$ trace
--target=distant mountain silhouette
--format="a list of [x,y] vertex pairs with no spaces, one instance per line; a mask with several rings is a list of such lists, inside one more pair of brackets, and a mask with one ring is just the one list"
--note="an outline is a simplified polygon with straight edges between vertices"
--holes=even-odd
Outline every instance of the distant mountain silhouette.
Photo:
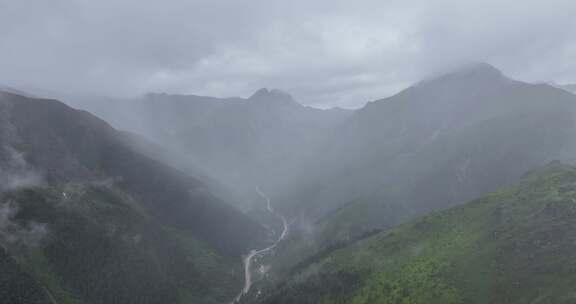
[[271,90],[263,88],[257,91],[249,98],[219,98],[190,95],[175,95],[151,93],[137,100],[125,101],[90,102],[78,106],[86,109],[107,120],[120,129],[138,133],[159,144],[164,148],[183,155],[182,167],[191,166],[208,173],[236,190],[252,192],[255,184],[270,189],[281,185],[291,180],[296,169],[301,167],[303,160],[309,157],[323,140],[344,120],[350,115],[351,111],[339,109],[329,110],[322,110],[304,106],[296,102],[288,93],[275,89]]

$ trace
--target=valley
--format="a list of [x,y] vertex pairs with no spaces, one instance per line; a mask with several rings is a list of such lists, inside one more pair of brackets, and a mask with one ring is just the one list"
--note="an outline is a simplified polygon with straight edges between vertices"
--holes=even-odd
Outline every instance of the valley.
[[359,110],[315,109],[301,105],[285,91],[262,89],[247,98],[217,98],[188,95],[150,94],[114,108],[79,101],[73,103],[22,95],[15,89],[0,93],[0,263],[0,299],[9,304],[131,304],[179,304],[454,303],[533,303],[570,303],[573,299],[569,286],[573,280],[574,196],[576,145],[576,96],[562,88],[514,80],[489,64],[474,64],[415,84],[390,97],[374,101]]
[[[288,235],[289,231],[289,226],[287,219],[283,216],[275,211],[272,207],[271,200],[259,187],[256,187],[255,190],[261,198],[266,201],[267,209],[270,214],[276,217],[281,221],[282,225],[282,230],[273,244],[265,248],[261,249],[255,249],[251,250],[247,256],[243,258],[244,269],[245,275],[245,279],[244,287],[242,290],[232,303],[233,304],[239,302],[243,296],[249,293],[253,282],[252,275],[254,267],[254,259],[266,254],[276,248],[281,241]],[[274,231],[272,231],[273,234],[278,234]]]
[[576,0],[465,0],[367,0],[363,1],[305,0],[0,0],[0,304],[576,304]]

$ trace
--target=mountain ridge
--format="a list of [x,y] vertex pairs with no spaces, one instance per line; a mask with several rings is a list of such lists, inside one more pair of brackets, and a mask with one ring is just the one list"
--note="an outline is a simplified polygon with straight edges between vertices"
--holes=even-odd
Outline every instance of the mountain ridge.
[[[202,303],[222,302],[231,299],[241,286],[242,271],[240,256],[265,238],[264,228],[211,192],[213,188],[200,181],[135,151],[126,133],[120,133],[103,121],[86,112],[75,110],[55,100],[36,99],[5,93],[0,95],[0,179],[14,180],[13,186],[0,192],[0,243],[8,252],[8,256],[0,255],[0,263],[9,265],[11,260],[17,260],[21,267],[10,274],[0,274],[0,289],[8,288],[14,298],[18,296],[10,284],[15,279],[34,291],[37,283],[59,303],[187,303],[191,301]],[[51,299],[44,298],[44,303],[53,303]]]
[[[560,109],[556,114],[563,118],[562,110],[572,112],[573,96],[547,85],[533,85],[510,80],[493,68],[489,68],[490,81],[477,85],[475,78],[462,80],[458,77],[459,73],[444,75],[429,81],[425,86],[417,85],[407,89],[394,96],[368,104],[363,109],[356,111],[337,132],[338,136],[332,140],[332,145],[324,148],[325,152],[338,151],[335,156],[328,155],[332,162],[339,160],[344,163],[359,162],[369,162],[377,158],[385,159],[386,155],[407,155],[426,146],[441,137],[497,117],[519,113],[526,115],[536,115],[547,106]],[[332,167],[324,162],[321,166]],[[487,68],[482,66],[481,72]],[[351,161],[349,155],[353,155]]]
[[150,94],[141,99],[120,103],[115,107],[106,104],[102,109],[93,112],[109,121],[117,128],[140,134],[163,147],[180,155],[184,165],[197,168],[212,175],[242,196],[251,196],[255,185],[271,190],[289,181],[294,169],[300,166],[301,161],[315,150],[318,142],[322,141],[325,135],[332,132],[332,128],[346,118],[352,112],[340,109],[324,110],[301,105],[286,93],[276,90],[269,90],[264,88],[257,91],[249,98],[218,98],[188,95]]
[[305,168],[298,183],[284,192],[282,211],[300,218],[300,230],[296,229],[283,248],[272,271],[281,278],[301,261],[311,258],[326,249],[381,229],[388,229],[429,212],[450,207],[479,197],[484,194],[515,182],[527,171],[553,160],[572,160],[576,154],[576,144],[572,138],[576,128],[576,99],[574,95],[547,85],[537,85],[511,80],[491,70],[491,79],[476,86],[476,81],[462,80],[453,74],[429,82],[424,86],[415,86],[396,95],[370,104],[355,113],[339,127],[335,134]]

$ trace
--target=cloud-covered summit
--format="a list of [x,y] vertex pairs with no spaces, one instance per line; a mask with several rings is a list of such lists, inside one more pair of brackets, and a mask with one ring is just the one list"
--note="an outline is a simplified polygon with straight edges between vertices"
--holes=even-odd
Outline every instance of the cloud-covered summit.
[[305,104],[356,107],[395,92],[429,75],[471,61],[486,61],[502,68],[506,73],[524,80],[569,83],[576,80],[576,65],[572,59],[576,52],[576,41],[574,37],[576,2],[569,0],[538,1],[534,0],[479,1],[425,0],[304,1],[170,0],[166,1],[106,0],[97,1],[83,0],[0,0],[0,82],[19,88],[26,87],[70,93],[127,96],[157,91],[173,93],[215,96],[247,96],[259,87],[281,87]]

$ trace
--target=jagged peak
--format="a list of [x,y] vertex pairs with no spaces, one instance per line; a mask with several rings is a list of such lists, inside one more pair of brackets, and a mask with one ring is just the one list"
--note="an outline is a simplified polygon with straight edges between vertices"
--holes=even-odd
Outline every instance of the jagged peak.
[[254,93],[249,99],[251,102],[258,103],[279,104],[277,103],[290,105],[292,104],[296,105],[298,104],[291,95],[283,91],[278,89],[274,89],[270,90],[266,88],[261,88]]
[[249,99],[253,99],[258,98],[265,96],[268,96],[270,94],[270,90],[267,88],[260,88],[260,89],[254,92]]
[[263,97],[277,97],[292,98],[290,94],[279,89],[274,89],[262,88],[258,90],[249,98],[251,99]]

